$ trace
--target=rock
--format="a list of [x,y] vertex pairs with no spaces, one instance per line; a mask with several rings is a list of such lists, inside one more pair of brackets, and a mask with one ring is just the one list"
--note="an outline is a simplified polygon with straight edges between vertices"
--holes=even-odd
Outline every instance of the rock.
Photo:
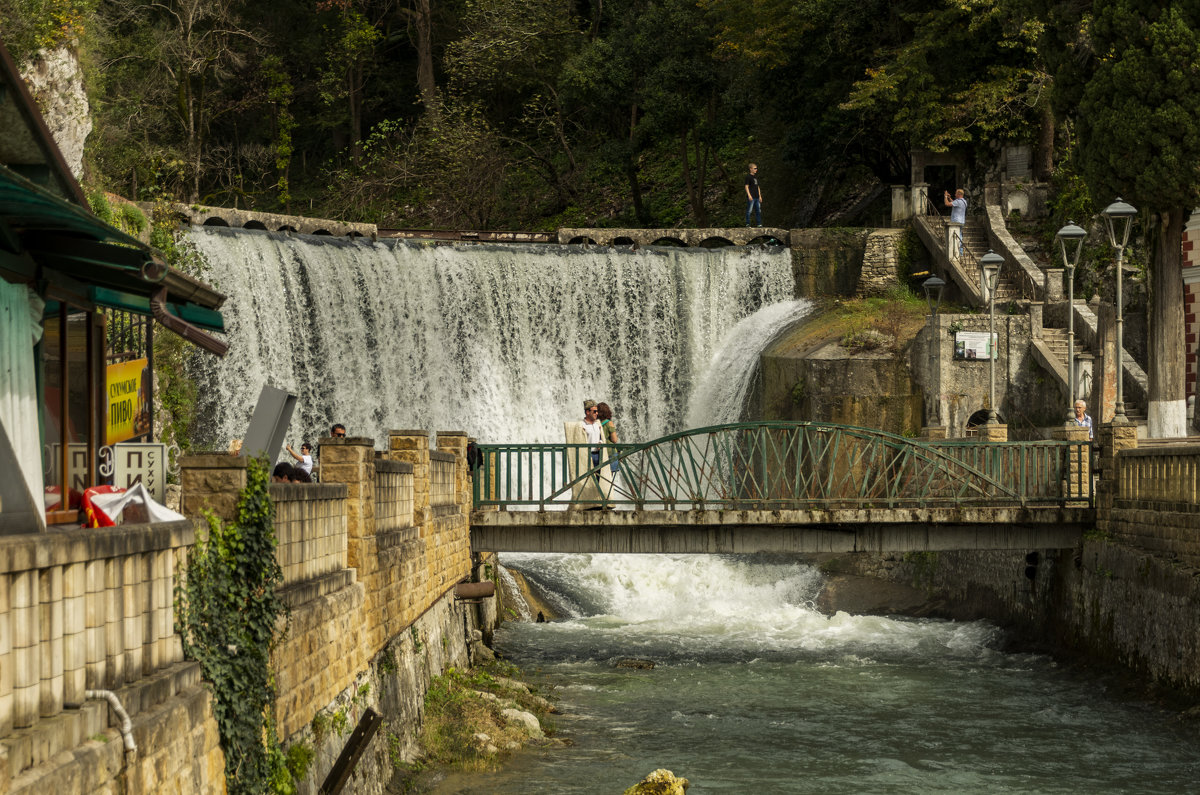
[[66,45],[52,50],[40,50],[35,60],[23,66],[21,74],[42,111],[46,124],[68,167],[77,178],[82,174],[84,145],[92,129],[89,104],[83,82],[82,72],[75,52]]
[[664,769],[659,769],[654,771],[637,784],[624,791],[623,795],[684,795],[690,784],[686,778],[677,778],[671,771]]
[[614,667],[621,668],[644,669],[652,669],[656,666],[654,661],[640,658],[619,658],[614,662]]
[[494,677],[497,684],[509,689],[524,693],[530,693],[529,689],[527,685],[516,680],[504,677]]
[[510,708],[502,710],[501,715],[510,725],[522,726],[531,737],[538,738],[545,737],[537,718],[531,713],[516,709]]

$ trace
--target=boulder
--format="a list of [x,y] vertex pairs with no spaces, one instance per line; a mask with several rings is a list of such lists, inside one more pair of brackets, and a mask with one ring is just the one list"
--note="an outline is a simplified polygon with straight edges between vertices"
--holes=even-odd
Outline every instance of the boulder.
[[504,709],[501,713],[502,717],[511,725],[523,727],[530,736],[536,738],[543,738],[544,734],[537,718],[531,713],[517,709],[510,708]]
[[677,778],[671,771],[664,769],[658,769],[649,774],[640,782],[624,791],[623,795],[684,795],[690,784],[686,778]]

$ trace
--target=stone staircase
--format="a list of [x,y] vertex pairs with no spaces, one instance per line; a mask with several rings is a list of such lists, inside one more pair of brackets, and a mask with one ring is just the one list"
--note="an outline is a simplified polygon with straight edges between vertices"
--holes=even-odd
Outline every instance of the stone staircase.
[[[1068,371],[1068,354],[1069,350],[1068,331],[1063,329],[1045,327],[1041,331],[1041,341],[1044,347],[1044,353],[1051,358],[1054,369],[1058,370],[1063,378]],[[1125,412],[1128,420],[1137,425],[1145,425],[1147,420],[1145,408],[1138,403],[1129,399],[1129,390],[1125,390]],[[1077,339],[1077,352],[1083,352]]]
[[[982,216],[969,216],[963,230],[964,254],[964,265],[977,274],[980,268],[979,263],[982,258],[990,249],[985,221]],[[1011,263],[1007,263],[1001,270],[996,292],[995,300],[998,307],[1023,298],[1019,277]]]

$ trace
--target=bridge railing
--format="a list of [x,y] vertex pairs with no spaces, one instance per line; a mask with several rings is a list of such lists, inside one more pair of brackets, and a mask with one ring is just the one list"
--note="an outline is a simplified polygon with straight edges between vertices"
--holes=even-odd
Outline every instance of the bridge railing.
[[[477,507],[556,509],[578,508],[697,509],[754,509],[978,506],[1091,504],[1091,480],[1082,464],[1091,453],[1088,442],[1047,441],[1025,442],[918,441],[875,430],[826,424],[773,422],[726,425],[688,431],[638,445],[608,445],[598,448],[578,444],[479,444],[484,461],[474,477],[474,500]],[[599,449],[598,461],[590,454]]]

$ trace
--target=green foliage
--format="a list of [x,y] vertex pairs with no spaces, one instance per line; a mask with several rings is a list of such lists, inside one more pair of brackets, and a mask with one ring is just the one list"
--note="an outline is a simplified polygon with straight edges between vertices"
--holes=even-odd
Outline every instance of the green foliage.
[[186,656],[197,661],[215,697],[214,710],[226,759],[226,782],[229,793],[262,793],[279,777],[279,765],[287,760],[280,750],[273,719],[275,691],[269,657],[282,638],[280,625],[288,610],[277,593],[283,576],[276,558],[272,521],[273,509],[268,493],[268,472],[262,461],[250,459],[246,487],[239,496],[236,522],[226,525],[209,513],[207,536],[199,538],[188,557],[186,571],[175,591],[176,622]]
[[51,49],[70,42],[84,34],[92,21],[92,17],[97,5],[96,0],[0,0],[0,37],[17,63],[22,64],[36,54],[39,49]]
[[1190,209],[1200,203],[1200,175],[1194,165],[1200,161],[1200,128],[1193,122],[1200,114],[1200,43],[1200,8],[1193,3],[1152,4],[1131,0],[1114,0],[1096,4],[1092,27],[1094,70],[1083,89],[1078,118],[1081,169],[1094,193],[1123,197],[1139,208],[1160,212],[1182,207]]
[[410,627],[410,633],[414,647],[414,651],[419,653],[423,649],[423,645],[419,631],[415,625]]

